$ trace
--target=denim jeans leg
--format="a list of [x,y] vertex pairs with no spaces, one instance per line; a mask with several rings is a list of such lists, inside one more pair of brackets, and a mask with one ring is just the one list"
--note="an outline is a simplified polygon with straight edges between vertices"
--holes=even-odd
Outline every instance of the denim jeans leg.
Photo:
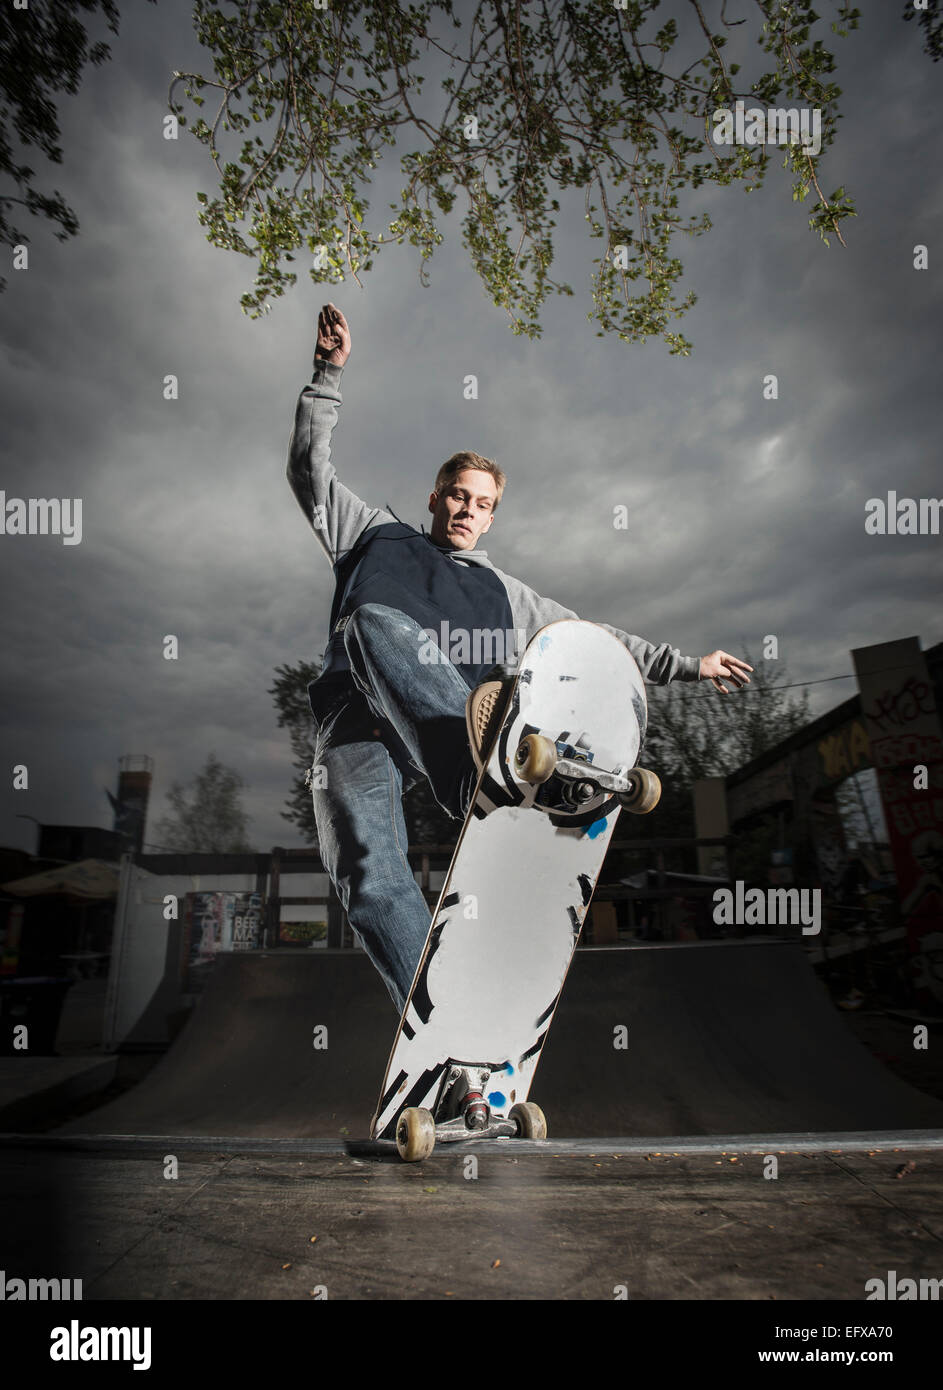
[[412,618],[401,611],[377,604],[366,604],[353,612],[344,631],[345,645],[354,680],[374,710],[391,724],[417,768],[426,775],[438,803],[454,818],[463,818],[478,774],[469,746],[464,712],[470,689],[455,667]]
[[348,741],[334,729],[318,739],[315,763],[320,772],[312,792],[321,858],[348,915],[352,927],[379,972],[399,1013],[405,1004],[430,926],[430,909],[407,861],[408,838],[402,807],[403,775],[381,740]]

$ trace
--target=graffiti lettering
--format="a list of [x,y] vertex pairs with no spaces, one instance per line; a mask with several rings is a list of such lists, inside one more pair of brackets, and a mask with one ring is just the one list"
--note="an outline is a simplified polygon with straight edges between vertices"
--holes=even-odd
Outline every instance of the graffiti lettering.
[[872,757],[874,765],[878,768],[890,768],[907,764],[909,769],[915,763],[931,764],[943,760],[943,744],[939,738],[931,735],[906,735],[902,737],[888,737],[872,742]]
[[883,732],[888,725],[898,728],[917,719],[922,715],[931,715],[935,712],[932,691],[928,683],[911,675],[897,692],[887,690],[878,697],[873,707],[865,712],[868,716]]
[[850,727],[843,728],[820,741],[817,746],[822,762],[825,777],[830,780],[845,777],[860,767],[867,766],[870,762],[868,737],[863,723],[859,720],[855,720]]
[[910,836],[922,830],[940,828],[943,824],[943,817],[939,814],[943,808],[943,803],[938,801],[931,804],[913,801],[909,806],[904,803],[888,806],[892,826],[902,834]]

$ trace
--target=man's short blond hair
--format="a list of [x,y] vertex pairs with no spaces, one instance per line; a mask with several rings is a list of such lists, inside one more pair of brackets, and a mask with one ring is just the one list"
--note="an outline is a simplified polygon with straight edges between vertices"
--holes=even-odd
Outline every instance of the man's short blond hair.
[[489,473],[495,480],[497,495],[494,505],[495,510],[500,501],[507,481],[506,475],[497,463],[474,452],[462,451],[450,457],[440,468],[436,477],[434,491],[438,494],[441,489],[454,483],[459,474],[467,469],[473,469]]

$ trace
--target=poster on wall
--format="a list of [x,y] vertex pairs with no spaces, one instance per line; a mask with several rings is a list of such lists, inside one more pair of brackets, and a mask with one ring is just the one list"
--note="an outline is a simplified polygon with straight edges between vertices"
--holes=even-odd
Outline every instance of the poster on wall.
[[252,950],[259,946],[261,939],[262,899],[259,893],[223,891],[188,892],[186,899],[184,946],[184,989],[186,993],[200,993],[203,987],[219,952]]
[[227,895],[232,898],[231,939],[231,950],[236,951],[246,951],[257,949],[261,943],[262,917],[262,896],[258,893],[240,893]]

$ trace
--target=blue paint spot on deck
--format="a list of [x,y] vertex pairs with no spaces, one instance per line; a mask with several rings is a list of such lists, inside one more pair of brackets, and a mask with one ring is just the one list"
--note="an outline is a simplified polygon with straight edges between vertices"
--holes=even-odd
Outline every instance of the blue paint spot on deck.
[[539,651],[544,651],[550,644],[552,638],[548,635],[544,635],[539,638],[538,647]]
[[492,1106],[499,1107],[503,1107],[506,1103],[506,1096],[499,1091],[488,1092],[487,1099],[488,1103]]
[[604,832],[607,826],[607,817],[591,824],[587,829],[586,833],[589,838],[595,838]]

